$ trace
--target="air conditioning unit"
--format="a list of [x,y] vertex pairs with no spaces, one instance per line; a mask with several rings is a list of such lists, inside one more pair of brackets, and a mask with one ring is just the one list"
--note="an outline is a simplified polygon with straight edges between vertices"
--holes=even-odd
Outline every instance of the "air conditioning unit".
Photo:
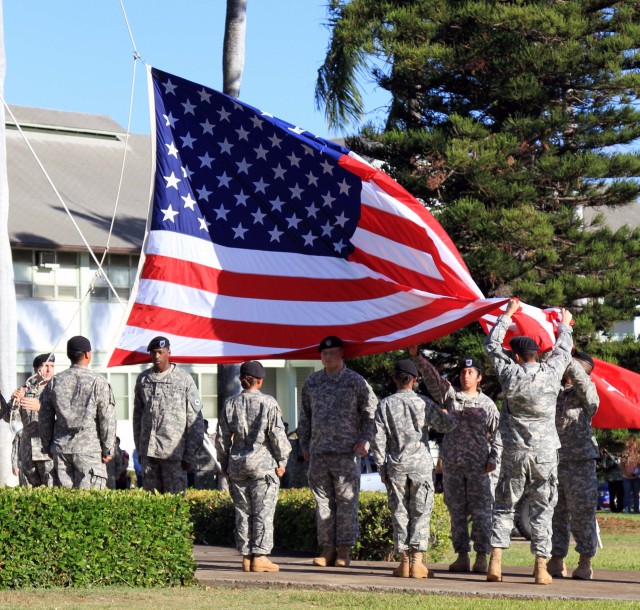
[[52,251],[36,251],[36,260],[38,268],[56,269],[60,266],[57,262],[56,252]]

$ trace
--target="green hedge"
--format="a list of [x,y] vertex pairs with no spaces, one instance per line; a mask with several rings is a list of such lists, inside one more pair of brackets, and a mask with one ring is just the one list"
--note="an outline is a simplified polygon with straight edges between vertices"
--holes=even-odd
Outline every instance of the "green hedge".
[[87,587],[97,585],[161,586],[194,584],[195,563],[192,555],[193,533],[188,504],[182,496],[165,495],[155,496],[139,491],[91,491],[38,488],[0,489],[0,588],[50,587],[59,586]]
[[[281,490],[274,522],[274,543],[276,547],[299,551],[315,551],[317,547],[315,519],[315,503],[309,489]],[[360,519],[360,534],[353,558],[364,560],[390,560],[393,555],[393,534],[391,517],[386,494],[378,492],[361,492],[360,497],[359,515]],[[234,516],[233,503],[228,493],[213,491],[189,491],[187,495],[191,508],[196,543],[234,546]],[[436,494],[431,523],[431,532],[428,558],[429,562],[440,562],[449,546],[450,521],[441,494]]]

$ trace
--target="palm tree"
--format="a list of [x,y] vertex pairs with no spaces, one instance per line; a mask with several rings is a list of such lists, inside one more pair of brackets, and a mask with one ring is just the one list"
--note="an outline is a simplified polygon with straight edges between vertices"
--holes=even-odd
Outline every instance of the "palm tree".
[[245,54],[246,22],[246,12],[247,0],[227,0],[227,6],[225,24],[225,31],[223,47],[223,92],[234,97],[239,97],[243,71]]
[[[16,373],[17,325],[15,293],[11,251],[8,236],[8,225],[9,205],[5,127],[5,112],[4,105],[0,103],[0,235],[7,237],[0,239],[0,389],[6,398],[15,387]],[[0,422],[0,485],[15,484],[15,478],[12,474],[10,458],[11,446],[11,432],[7,424]],[[0,1],[0,97],[4,100],[4,88],[6,69],[2,5]]]
[[[227,0],[227,6],[225,24],[225,33],[223,47],[223,92],[234,97],[239,97],[244,64],[246,29],[246,12],[247,0]],[[239,368],[238,363],[228,365],[217,365],[217,397],[219,410],[228,398],[240,392],[241,388],[238,380]]]

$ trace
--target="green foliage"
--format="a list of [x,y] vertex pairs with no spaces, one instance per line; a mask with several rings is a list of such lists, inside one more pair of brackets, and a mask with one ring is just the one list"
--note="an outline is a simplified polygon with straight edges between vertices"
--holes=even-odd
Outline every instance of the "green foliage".
[[[315,503],[311,491],[306,489],[281,490],[274,520],[274,545],[278,547],[299,551],[315,551],[317,547],[315,512]],[[389,560],[393,555],[393,533],[391,517],[386,494],[378,492],[361,492],[359,509],[360,529],[359,540],[353,552],[353,558],[364,560]],[[233,545],[233,504],[228,493],[213,491],[189,491],[187,495],[193,518],[196,543]],[[431,521],[430,547],[428,557],[431,562],[439,562],[449,545],[450,522],[441,494],[436,494]],[[210,522],[215,522],[217,526],[209,527]]]
[[[634,316],[640,303],[640,230],[624,227],[615,231],[602,226],[602,216],[588,224],[581,211],[596,207],[604,211],[635,202],[640,194],[640,155],[630,150],[640,137],[640,15],[637,0],[623,0],[603,3],[592,0],[489,2],[474,0],[332,0],[329,8],[331,36],[326,62],[319,71],[318,98],[325,103],[328,115],[339,125],[358,118],[363,106],[354,93],[358,80],[370,79],[391,96],[385,124],[369,125],[347,143],[358,152],[380,160],[387,171],[434,212],[465,260],[476,283],[486,296],[517,296],[534,306],[569,306],[577,319],[574,332],[578,344],[588,343],[609,330],[614,322]],[[454,359],[463,353],[454,346]]]
[[168,586],[193,584],[195,565],[192,555],[192,529],[188,504],[181,496],[167,495],[155,496],[142,492],[93,491],[38,488],[0,489],[0,565],[0,588],[51,587],[59,586],[82,587],[99,585]]
[[405,351],[399,351],[387,352],[350,359],[346,361],[346,366],[365,377],[373,389],[377,396],[381,399],[395,392],[395,385],[391,379],[391,375],[395,362],[400,359],[409,357]]
[[190,508],[194,531],[195,543],[200,544],[217,544],[225,546],[235,546],[234,531],[234,525],[235,521],[233,501],[228,493],[215,491],[188,489],[187,498]]

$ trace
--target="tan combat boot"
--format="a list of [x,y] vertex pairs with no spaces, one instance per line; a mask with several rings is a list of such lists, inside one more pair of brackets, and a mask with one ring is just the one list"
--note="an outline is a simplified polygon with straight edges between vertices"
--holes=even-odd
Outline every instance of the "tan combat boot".
[[408,578],[410,575],[410,557],[408,551],[402,551],[400,564],[393,570],[393,576],[398,577]]
[[476,558],[472,568],[473,573],[482,573],[487,574],[487,555],[484,553],[476,553]]
[[547,565],[546,560],[544,557],[537,556],[535,562],[534,574],[534,578],[535,584],[546,585],[552,584],[553,580],[547,569]]
[[586,580],[591,580],[593,577],[593,572],[591,564],[591,557],[584,554],[580,554],[579,563],[577,568],[573,571],[572,576],[573,579]]
[[346,545],[341,545],[337,547],[337,554],[334,565],[337,567],[348,567],[350,564],[350,546]]
[[560,556],[552,556],[552,557],[547,564],[547,570],[552,577],[559,577],[563,578],[567,576],[567,570],[565,562],[564,557]]
[[313,565],[321,567],[329,567],[335,564],[336,555],[336,551],[334,547],[323,547],[321,554],[317,557],[313,559]]
[[412,578],[427,578],[429,573],[427,566],[423,562],[423,553],[419,551],[411,551],[410,576]]
[[242,570],[245,572],[250,572],[251,570],[251,561],[253,556],[251,555],[243,555],[242,562]]
[[487,575],[487,581],[496,582],[502,582],[502,548],[493,548],[491,552],[488,570]]
[[254,556],[251,562],[251,572],[279,572],[279,566],[271,562],[266,555],[254,555]]
[[448,570],[454,572],[470,572],[471,569],[469,556],[467,552],[463,552],[458,554],[457,559],[451,564],[449,566]]

